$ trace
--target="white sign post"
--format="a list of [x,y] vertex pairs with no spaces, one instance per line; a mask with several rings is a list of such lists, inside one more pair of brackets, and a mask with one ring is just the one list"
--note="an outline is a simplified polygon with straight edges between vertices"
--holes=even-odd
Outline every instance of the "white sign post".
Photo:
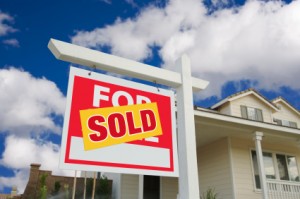
[[187,198],[191,199],[195,198],[200,199],[198,176],[197,159],[196,146],[196,142],[193,101],[192,83],[190,61],[187,56],[183,56],[180,60],[177,61],[176,66],[177,71],[181,74],[182,83],[177,89],[177,108],[178,130],[178,143],[179,165],[179,198],[182,199]]
[[177,113],[178,121],[178,140],[179,162],[179,199],[200,199],[196,150],[195,130],[193,104],[193,97],[192,88],[198,90],[202,90],[206,88],[209,82],[199,79],[191,77],[191,72],[189,60],[187,56],[183,56],[179,61],[177,68],[178,73],[159,68],[149,66],[145,64],[96,51],[75,45],[52,39],[48,43],[49,48],[56,58],[62,60],[103,70],[137,78],[176,88],[177,92],[177,105],[178,109]]

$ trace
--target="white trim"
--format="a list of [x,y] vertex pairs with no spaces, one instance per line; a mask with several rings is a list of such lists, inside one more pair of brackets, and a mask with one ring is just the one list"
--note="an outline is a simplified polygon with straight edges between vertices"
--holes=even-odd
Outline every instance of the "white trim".
[[283,99],[281,98],[277,98],[279,99],[276,99],[272,101],[274,104],[280,102],[284,103],[284,104],[292,110],[299,116],[300,116],[300,112],[288,103]]
[[274,106],[276,105],[272,105],[272,103],[268,101],[256,93],[257,92],[252,91],[252,95],[253,94],[257,97],[267,105],[271,107],[273,110],[278,111],[280,110]]
[[228,97],[224,99],[212,106],[211,105],[211,109],[214,109],[224,104],[229,101],[229,97]]
[[120,199],[121,199],[121,195],[122,181],[122,174],[120,174],[119,182],[118,189],[117,194],[118,192],[117,198]]
[[119,174],[119,182],[117,186],[118,186],[117,189],[117,199],[121,199],[121,197],[122,191],[121,193],[122,187],[122,175],[124,174]]
[[268,191],[266,179],[265,170],[263,159],[263,156],[261,144],[262,138],[264,134],[262,132],[256,131],[254,134],[254,138],[253,138],[255,142],[256,153],[258,165],[260,180],[261,184],[262,196],[263,199],[268,199]]
[[213,109],[214,109],[222,105],[227,102],[230,102],[243,97],[248,95],[252,94],[254,95],[262,101],[267,105],[269,106],[276,111],[279,111],[279,109],[272,105],[271,102],[268,101],[262,97],[252,90],[249,91],[244,93],[242,93],[232,97],[228,97],[216,104],[211,107]]
[[[279,126],[274,124],[261,122],[249,120],[247,119],[236,117],[214,113],[203,111],[198,110],[194,110],[194,115],[197,116],[214,119],[217,120],[235,123],[238,124],[240,124],[258,128],[264,128],[270,130],[281,131],[287,133],[293,134],[300,135],[300,129],[291,128],[282,126]],[[267,133],[264,134],[267,135]]]
[[139,179],[138,190],[138,199],[143,199],[144,195],[144,175],[139,175]]
[[257,189],[256,186],[255,174],[254,170],[252,154],[252,150],[255,151],[256,151],[255,148],[251,147],[247,149],[249,149],[249,156],[251,164],[252,177],[253,181],[253,191],[256,192],[261,192],[261,189]]
[[230,169],[231,176],[232,190],[233,198],[231,199],[236,199],[236,188],[235,183],[234,168],[233,156],[232,151],[231,138],[229,137],[227,137],[227,142],[229,155]]

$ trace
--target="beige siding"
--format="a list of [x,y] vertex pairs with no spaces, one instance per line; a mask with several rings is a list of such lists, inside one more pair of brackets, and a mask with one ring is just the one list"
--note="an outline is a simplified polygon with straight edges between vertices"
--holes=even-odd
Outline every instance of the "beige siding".
[[220,113],[228,115],[231,115],[231,107],[229,102],[228,102],[224,104],[217,110],[220,112]]
[[[236,139],[231,139],[232,152],[233,164],[235,187],[236,199],[261,199],[261,195],[260,192],[255,191],[255,184],[253,175],[253,171],[250,150],[255,149],[255,145],[254,141],[250,140]],[[299,160],[300,154],[299,149],[295,146],[290,145],[285,145],[285,143],[276,144],[271,142],[267,144],[263,139],[262,144],[263,151],[270,151],[278,153],[290,154],[296,156],[299,168]]]
[[273,117],[277,119],[285,120],[294,122],[298,123],[297,124],[298,129],[300,126],[300,118],[298,114],[297,114],[287,106],[283,103],[281,102],[279,102],[275,104],[280,106],[280,110],[277,112],[273,114]]
[[227,138],[224,138],[208,145],[203,147],[199,147],[197,155],[198,155],[198,161],[200,190],[203,194],[208,188],[214,188],[217,193],[219,198],[226,199],[233,199],[232,186],[232,182],[230,164],[229,150],[228,145]]
[[235,188],[236,198],[239,199],[261,199],[261,194],[256,192],[255,191],[254,184],[254,180],[251,161],[250,149],[255,147],[254,145],[254,141],[250,140],[233,139],[231,140],[232,152],[232,156],[234,168]]
[[121,199],[138,199],[138,193],[139,181],[139,177],[138,175],[134,175],[122,174],[121,179]]
[[230,102],[231,112],[231,114],[232,116],[241,117],[241,105],[261,109],[263,113],[263,118],[264,122],[271,123],[272,123],[272,108],[261,100],[256,97],[257,96],[252,95],[248,95],[246,96],[245,96]]
[[161,177],[161,199],[175,199],[177,198],[178,188],[178,178],[170,177]]

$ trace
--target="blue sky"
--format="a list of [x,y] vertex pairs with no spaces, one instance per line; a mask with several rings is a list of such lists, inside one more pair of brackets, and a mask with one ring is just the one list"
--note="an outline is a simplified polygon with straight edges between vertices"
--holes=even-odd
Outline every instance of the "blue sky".
[[56,60],[47,47],[50,38],[61,40],[172,70],[175,61],[185,52],[191,59],[193,76],[210,81],[210,85],[205,91],[195,94],[195,103],[200,106],[208,107],[230,94],[252,87],[270,99],[282,96],[290,102],[295,108],[300,109],[300,84],[299,80],[300,68],[300,1],[261,1],[207,0],[203,1],[195,0],[144,1],[140,0],[66,0],[62,1],[54,0],[39,1],[35,0],[0,0],[0,7],[0,192],[9,192],[12,185],[17,185],[21,194],[28,179],[29,164],[33,162],[43,163],[42,169],[52,169],[55,173],[70,175],[70,172],[60,171],[57,167],[59,153],[60,137],[64,112],[69,68],[70,64],[62,61]]

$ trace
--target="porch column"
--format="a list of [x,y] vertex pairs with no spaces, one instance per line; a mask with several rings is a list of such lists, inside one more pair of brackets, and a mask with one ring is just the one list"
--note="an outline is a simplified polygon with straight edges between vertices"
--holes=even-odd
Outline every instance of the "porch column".
[[255,142],[256,150],[257,159],[259,172],[261,187],[263,199],[268,199],[268,192],[266,178],[264,167],[263,159],[263,155],[262,151],[261,142],[263,135],[263,133],[261,132],[256,131],[254,134],[254,138],[253,138]]

